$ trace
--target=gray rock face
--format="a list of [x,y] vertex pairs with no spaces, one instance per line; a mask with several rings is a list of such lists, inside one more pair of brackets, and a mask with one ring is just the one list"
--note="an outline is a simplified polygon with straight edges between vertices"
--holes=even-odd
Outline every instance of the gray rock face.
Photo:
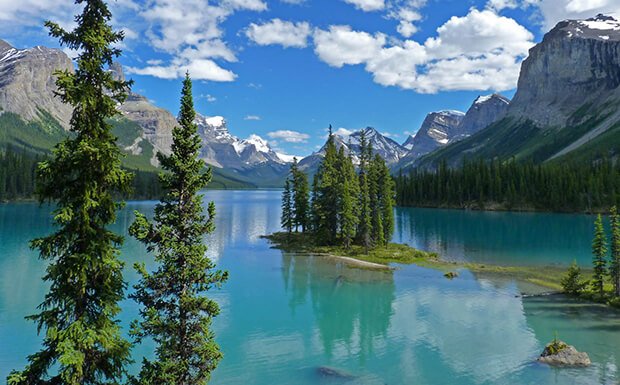
[[122,115],[128,119],[137,123],[143,130],[143,137],[149,141],[157,151],[166,154],[170,152],[172,141],[172,130],[177,124],[177,120],[169,111],[155,106],[146,98],[132,92],[124,103],[118,108]]
[[460,132],[459,127],[465,116],[464,112],[449,110],[429,113],[423,122],[422,125],[414,136],[410,136],[403,145],[409,151],[403,162],[409,163],[414,161],[422,156],[448,144],[451,139],[459,135]]
[[[583,352],[578,352],[576,348],[561,341],[558,341],[547,344],[538,361],[552,366],[575,367],[582,367],[589,366],[591,363],[590,359],[587,353]],[[564,347],[557,351],[557,349],[552,349],[552,345],[558,345]]]
[[522,64],[517,91],[508,111],[508,116],[524,119],[531,119],[538,127],[561,126],[567,125],[569,117],[578,109],[588,102],[602,104],[611,96],[620,84],[620,22],[610,17],[599,15],[597,17],[585,20],[569,20],[560,22],[550,32],[545,35],[543,41],[530,49],[529,56]]
[[499,94],[494,94],[485,96],[479,96],[469,108],[459,126],[457,135],[449,139],[450,143],[461,140],[477,132],[504,117],[510,104],[510,100]]
[[269,145],[266,141],[256,135],[251,135],[249,138],[242,140],[230,134],[225,120],[222,116],[206,117],[198,114],[196,120],[203,143],[201,158],[211,165],[222,168],[243,170],[254,167],[258,165],[282,165],[286,163]]
[[51,49],[39,46],[27,49],[16,49],[0,39],[0,110],[16,113],[28,121],[41,119],[41,110],[50,114],[64,127],[68,130],[72,109],[53,95],[57,88],[55,84],[56,79],[54,72],[60,70],[73,70],[73,63],[65,53],[57,49]]

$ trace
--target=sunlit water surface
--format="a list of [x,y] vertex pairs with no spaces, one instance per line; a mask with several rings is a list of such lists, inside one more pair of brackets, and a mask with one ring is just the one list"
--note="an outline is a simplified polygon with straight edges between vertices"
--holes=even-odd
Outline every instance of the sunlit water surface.
[[[210,293],[221,304],[222,312],[213,325],[225,357],[213,376],[213,384],[612,384],[616,384],[620,359],[620,315],[599,306],[572,302],[557,296],[522,298],[515,283],[481,280],[464,270],[458,279],[448,280],[439,272],[414,266],[401,266],[393,273],[352,269],[322,258],[287,254],[271,248],[260,236],[279,229],[280,193],[276,191],[207,191],[207,199],[216,201],[218,230],[208,238],[209,254],[220,268],[230,271],[230,280],[221,290]],[[518,264],[565,265],[576,259],[582,264],[588,264],[592,217],[579,215],[491,213],[422,209],[397,209],[395,241],[439,252],[447,258],[513,265]],[[26,203],[0,205],[0,378],[25,364],[25,357],[37,350],[40,340],[33,324],[22,319],[40,303],[46,287],[40,280],[45,266],[28,247],[28,240],[51,231],[48,208]],[[556,330],[563,339],[590,353],[594,365],[586,369],[551,369],[534,361]],[[121,255],[127,264],[126,278],[131,284],[138,278],[130,266],[138,260],[153,265],[143,247],[128,236]],[[155,202],[130,202],[121,214],[115,230],[125,232],[136,209],[150,214]],[[136,304],[128,300],[123,303],[122,322],[124,329],[137,314]],[[152,348],[147,344],[135,348],[134,356],[148,355]],[[326,375],[322,367],[332,368],[340,375]]]

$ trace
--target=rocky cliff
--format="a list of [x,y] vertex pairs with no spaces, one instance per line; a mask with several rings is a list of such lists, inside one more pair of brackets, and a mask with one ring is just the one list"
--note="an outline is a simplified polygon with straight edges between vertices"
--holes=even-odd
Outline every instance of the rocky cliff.
[[466,113],[458,128],[457,135],[450,139],[451,143],[465,138],[474,134],[484,128],[504,117],[508,110],[510,104],[510,100],[503,96],[498,94],[490,94],[492,95],[479,96],[472,104]]
[[40,120],[44,118],[42,114],[47,113],[67,130],[72,111],[70,107],[60,102],[59,98],[53,96],[56,89],[54,72],[61,70],[73,70],[73,63],[66,54],[60,50],[39,46],[27,49],[16,49],[6,42],[0,39],[0,111],[5,111],[15,113],[27,121]]
[[439,147],[446,145],[451,139],[459,134],[459,127],[465,116],[464,112],[451,110],[432,112],[427,115],[421,126],[415,135],[410,137],[403,145],[410,150],[407,158],[414,159],[433,151]]
[[567,20],[559,23],[545,35],[542,41],[530,50],[528,58],[522,64],[517,91],[507,110],[504,118],[464,140],[450,145],[425,157],[417,164],[423,167],[432,167],[444,158],[450,165],[457,165],[463,157],[476,158],[511,158],[543,162],[559,160],[591,161],[603,157],[617,157],[620,153],[620,148],[615,144],[620,142],[620,22],[611,17],[600,15],[584,20]]

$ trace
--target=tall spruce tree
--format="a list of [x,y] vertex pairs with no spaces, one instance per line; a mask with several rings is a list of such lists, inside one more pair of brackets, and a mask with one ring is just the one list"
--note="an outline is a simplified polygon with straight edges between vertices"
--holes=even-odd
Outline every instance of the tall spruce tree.
[[160,178],[165,194],[155,209],[154,222],[150,223],[145,216],[139,213],[129,230],[131,234],[146,245],[149,251],[155,252],[156,270],[149,274],[143,264],[135,265],[142,277],[132,297],[142,306],[140,310],[141,320],[133,323],[132,332],[138,342],[147,337],[155,342],[155,359],[144,359],[138,382],[145,385],[165,384],[186,385],[199,385],[206,384],[222,356],[210,327],[211,319],[219,314],[219,305],[205,295],[207,291],[224,283],[229,273],[216,270],[214,262],[207,256],[203,237],[214,230],[215,204],[210,202],[205,217],[202,197],[199,193],[212,179],[211,169],[205,170],[205,162],[199,158],[201,140],[196,129],[191,79],[187,74],[183,84],[179,121],[181,125],[173,130],[173,142],[170,156],[159,155],[161,166],[168,173],[162,173]]
[[329,137],[325,147],[325,155],[315,175],[315,179],[316,189],[314,199],[317,201],[314,207],[317,211],[313,212],[313,217],[316,218],[316,233],[319,240],[327,244],[334,244],[338,231],[338,204],[339,200],[338,191],[339,170],[337,168],[337,151],[330,125],[329,132]]
[[381,165],[382,159],[377,153],[371,160],[369,165],[368,178],[369,194],[370,198],[371,228],[371,241],[373,246],[383,246],[385,243],[385,234],[383,228],[383,218],[382,199],[381,195],[382,189],[380,177],[382,172]]
[[365,248],[367,253],[371,245],[372,222],[371,213],[371,202],[369,180],[369,166],[371,154],[371,150],[367,142],[365,130],[362,130],[360,134],[360,154],[359,177],[359,198],[358,196],[359,218],[357,237],[357,242]]
[[394,215],[393,210],[395,195],[395,183],[383,158],[376,154],[375,160],[377,171],[378,187],[378,197],[381,214],[382,227],[383,233],[383,245],[387,246],[392,237],[394,229]]
[[296,232],[300,226],[303,232],[305,232],[309,226],[310,219],[309,188],[308,178],[306,174],[298,168],[297,160],[295,157],[290,171],[292,183],[293,203],[294,210],[293,215]]
[[606,258],[607,254],[606,237],[602,219],[602,217],[599,213],[595,222],[595,232],[592,244],[593,264],[593,270],[592,287],[601,297],[604,293],[604,281],[606,273],[606,267],[607,263]]
[[610,210],[611,243],[610,247],[611,251],[611,256],[610,273],[614,288],[614,295],[620,296],[620,218],[617,211],[617,207],[613,206]]
[[288,177],[285,182],[284,190],[282,196],[282,202],[281,209],[282,207],[281,220],[281,227],[291,234],[293,227],[294,223],[293,210],[293,203],[291,186],[291,182]]
[[124,298],[123,264],[118,258],[122,237],[109,230],[121,205],[114,197],[118,192],[127,192],[131,182],[131,174],[121,169],[121,154],[107,120],[117,114],[116,105],[125,101],[129,83],[115,80],[107,69],[121,52],[113,46],[123,40],[123,34],[113,30],[110,24],[111,14],[105,2],[100,0],[75,0],[76,4],[83,5],[82,13],[75,18],[77,26],[69,32],[52,22],[46,22],[52,36],[59,38],[61,45],[80,52],[75,72],[65,71],[57,73],[58,97],[74,108],[70,122],[72,134],[55,147],[52,159],[41,163],[38,169],[38,196],[41,202],[55,202],[53,214],[57,231],[50,235],[33,241],[32,246],[38,250],[41,258],[49,262],[44,278],[50,285],[38,314],[28,317],[37,323],[39,331],[44,331],[41,351],[28,357],[29,363],[23,371],[11,373],[7,380],[9,385],[72,384],[118,384],[124,373],[124,367],[130,360],[130,344],[121,335],[120,327],[116,320],[119,310],[118,302]]
[[349,249],[356,235],[358,220],[358,204],[359,186],[356,172],[350,155],[346,157],[342,146],[338,153],[338,169],[340,170],[339,193],[340,199],[339,206],[339,220],[340,238],[345,248]]

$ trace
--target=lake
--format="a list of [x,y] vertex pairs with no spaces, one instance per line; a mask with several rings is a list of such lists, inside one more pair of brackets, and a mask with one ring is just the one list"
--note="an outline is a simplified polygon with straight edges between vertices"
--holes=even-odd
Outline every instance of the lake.
[[[209,293],[221,304],[222,312],[213,325],[225,357],[213,376],[212,384],[552,384],[618,384],[620,359],[620,315],[601,306],[572,301],[559,296],[522,298],[515,282],[480,279],[464,270],[457,279],[447,281],[439,271],[412,266],[401,266],[393,273],[353,269],[325,258],[290,254],[272,248],[260,236],[279,229],[280,191],[206,191],[206,199],[215,201],[217,210],[217,231],[208,237],[209,256],[230,273],[230,281],[220,290]],[[511,265],[568,265],[573,259],[588,266],[593,217],[582,215],[527,213],[493,213],[446,210],[398,208],[394,241],[441,253],[447,259]],[[28,240],[50,231],[49,208],[30,203],[0,205],[0,377],[5,378],[13,368],[22,369],[27,355],[36,352],[39,342],[34,325],[22,319],[41,302],[46,288],[40,279],[45,266],[28,247]],[[534,361],[556,331],[562,339],[589,353],[594,365],[586,369],[552,369]],[[153,265],[142,245],[128,237],[123,248],[127,280],[132,284],[138,277],[131,267],[138,260]],[[115,230],[125,233],[136,209],[151,214],[155,202],[129,202],[120,215]],[[136,304],[128,300],[123,303],[122,323],[125,328],[137,314]],[[134,348],[134,357],[149,353],[149,344]],[[333,369],[341,376],[329,375],[320,367]]]

